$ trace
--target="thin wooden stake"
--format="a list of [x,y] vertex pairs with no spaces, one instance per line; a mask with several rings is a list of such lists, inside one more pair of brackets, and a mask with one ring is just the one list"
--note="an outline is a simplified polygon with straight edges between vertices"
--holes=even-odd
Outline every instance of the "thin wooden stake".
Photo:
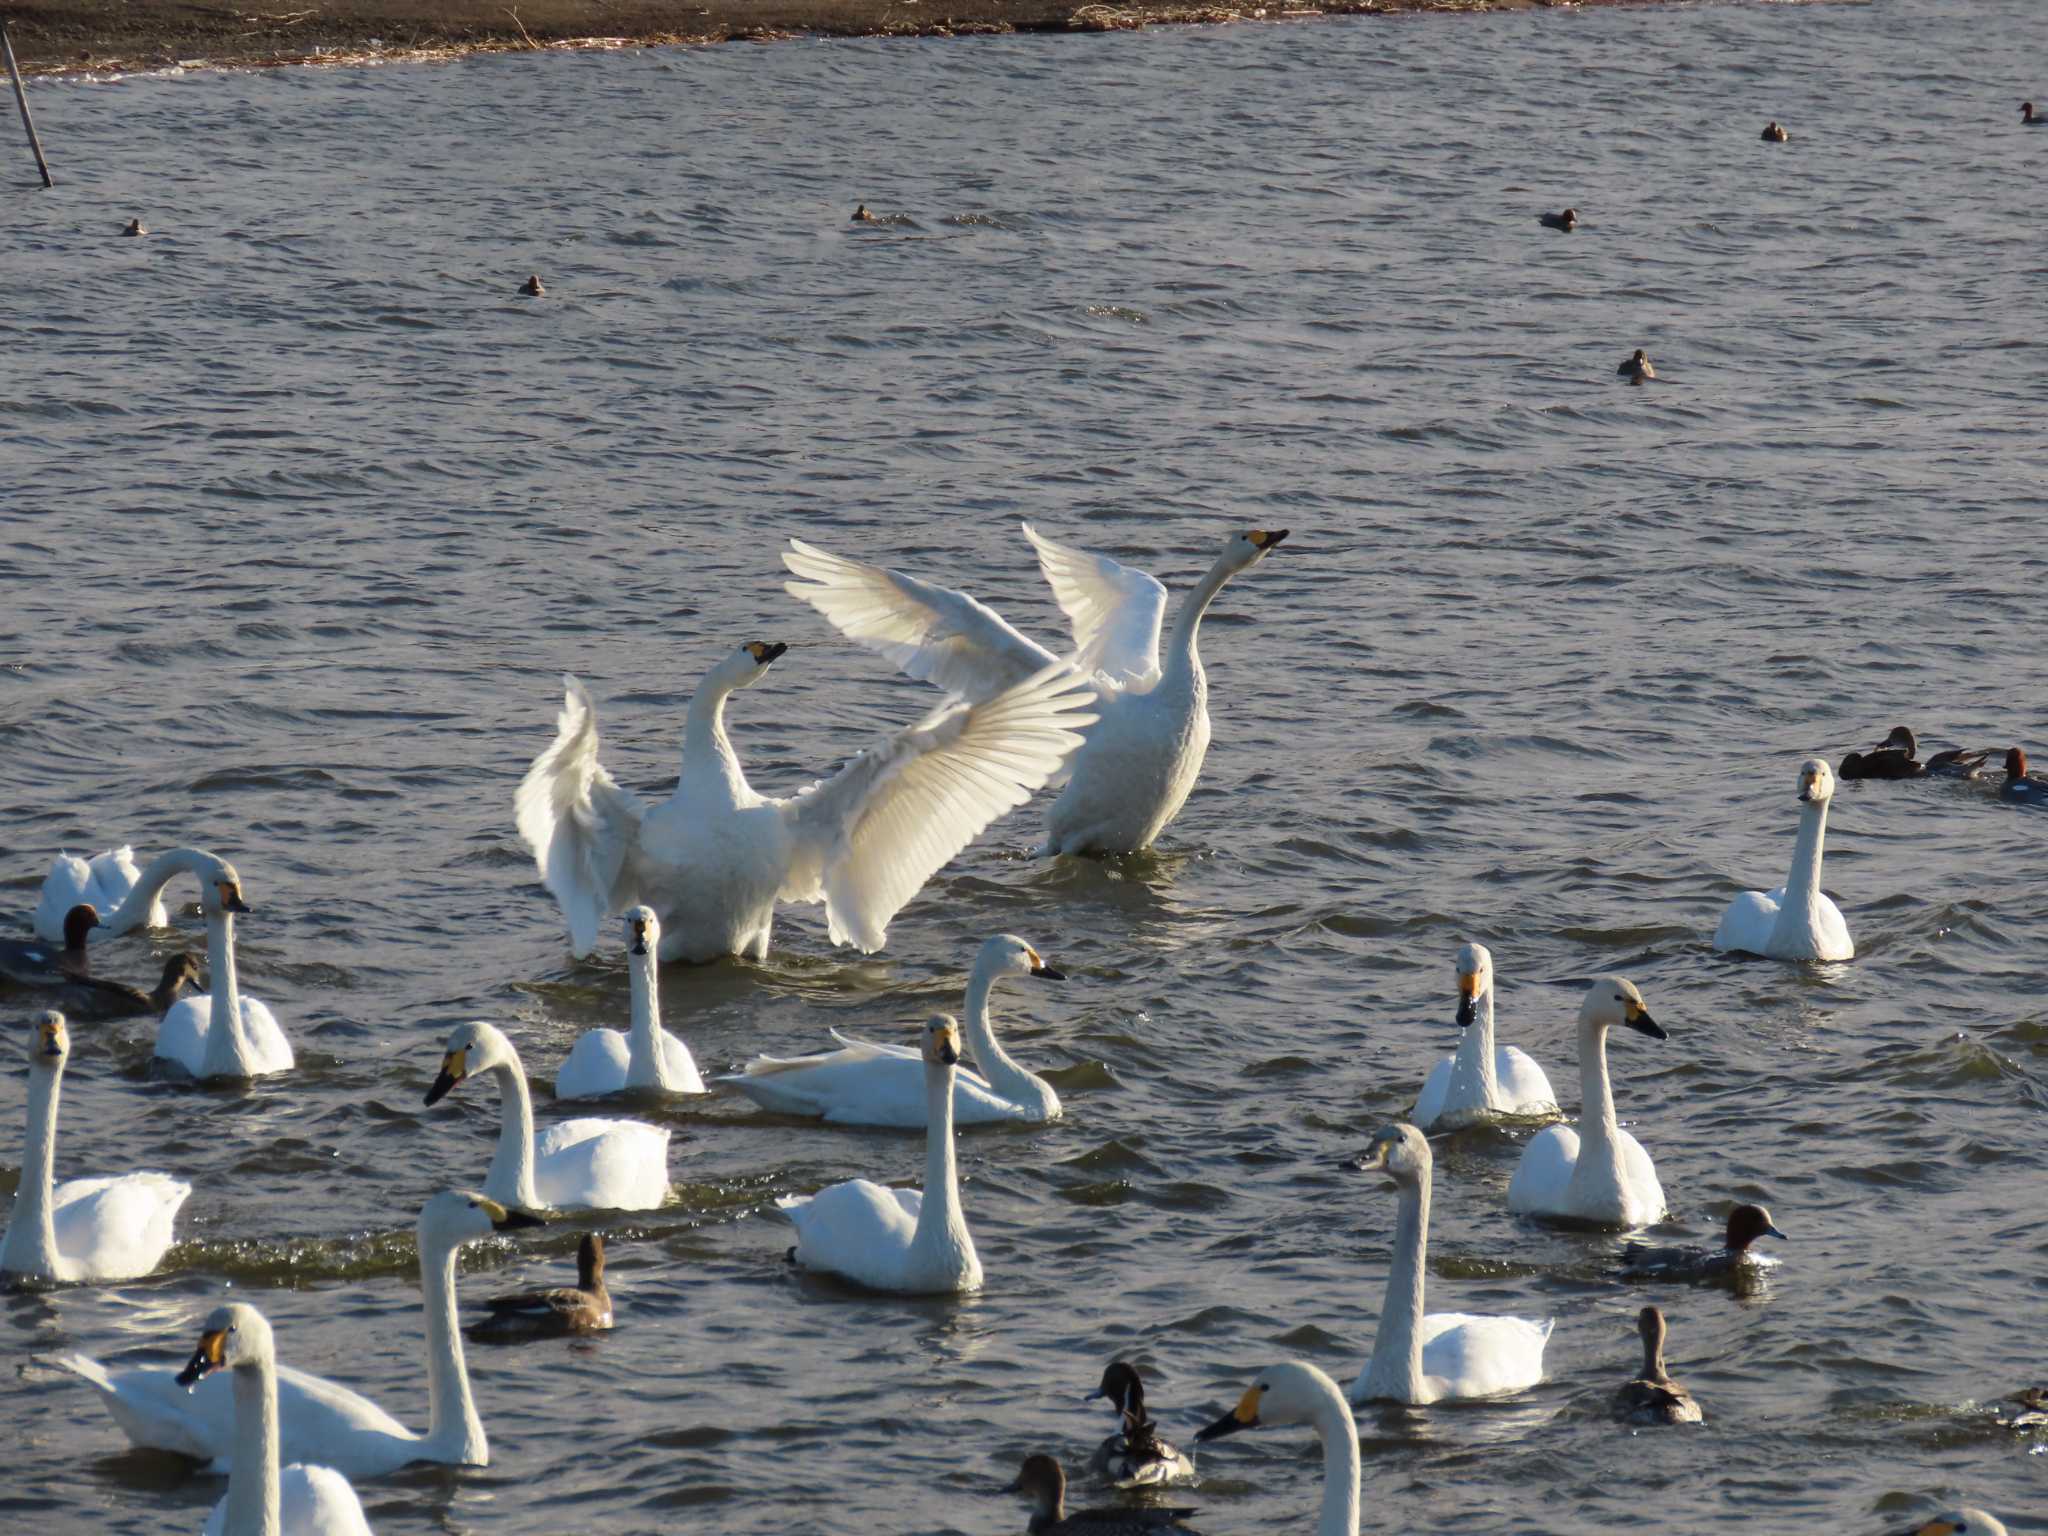
[[54,183],[31,114],[5,20],[0,18],[0,51],[4,51],[5,59],[22,120],[45,187],[53,189]]

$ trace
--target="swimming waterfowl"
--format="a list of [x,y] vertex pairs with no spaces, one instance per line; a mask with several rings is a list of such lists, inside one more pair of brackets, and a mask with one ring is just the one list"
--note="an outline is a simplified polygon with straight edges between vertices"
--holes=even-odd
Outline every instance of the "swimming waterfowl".
[[1776,121],[1772,119],[1762,131],[1761,138],[1763,142],[1776,143],[1784,143],[1789,141],[1789,132]]
[[1324,1492],[1315,1536],[1359,1536],[1361,1459],[1356,1424],[1344,1395],[1328,1375],[1307,1362],[1286,1362],[1261,1371],[1233,1410],[1201,1430],[1195,1438],[1201,1444],[1254,1427],[1307,1423],[1314,1427],[1324,1450]]
[[2029,101],[2021,104],[2021,120],[2024,125],[2031,126],[2038,126],[2048,122],[2048,116],[2037,114],[2034,104]]
[[189,1363],[175,1379],[189,1388],[216,1370],[225,1370],[231,1383],[235,1446],[226,1496],[213,1508],[204,1536],[370,1536],[370,1529],[355,1491],[346,1477],[329,1467],[298,1462],[280,1467],[280,1427],[274,1338],[267,1320],[252,1305],[230,1304],[210,1313]]
[[569,676],[555,743],[536,759],[515,797],[518,829],[569,923],[574,953],[588,953],[604,916],[643,903],[659,913],[663,960],[707,961],[726,955],[767,956],[776,902],[824,902],[830,940],[869,952],[882,947],[893,915],[987,825],[1029,798],[1081,740],[1075,731],[1093,721],[1086,689],[1072,676],[1043,670],[971,705],[954,701],[874,744],[833,775],[783,800],[762,796],[749,785],[724,724],[728,696],[759,681],[788,647],[752,641],[706,675],[688,707],[678,788],[668,800],[651,808],[601,766],[595,711],[581,683]]
[[164,885],[179,872],[197,872],[192,862],[211,857],[193,849],[179,849],[153,860],[146,875],[135,865],[132,848],[124,845],[85,859],[61,852],[53,862],[40,889],[32,924],[37,937],[48,944],[68,944],[65,922],[77,905],[92,905],[99,920],[90,940],[96,944],[141,926],[166,927],[169,918],[160,896]]
[[54,945],[40,940],[0,939],[0,978],[28,987],[52,986],[73,979],[91,977],[87,944],[89,932],[99,925],[98,913],[90,903],[82,903],[72,906],[63,917],[60,942]]
[[1618,1024],[1661,1041],[1670,1037],[1652,1018],[1636,986],[1625,978],[1611,975],[1595,979],[1581,1004],[1577,1029],[1583,1106],[1577,1126],[1558,1124],[1543,1129],[1524,1149],[1508,1189],[1509,1212],[1618,1228],[1641,1227],[1661,1220],[1667,1209],[1652,1160],[1634,1136],[1619,1127],[1607,1065],[1606,1041],[1609,1030]]
[[1628,359],[1624,360],[1617,368],[1617,374],[1628,379],[1631,384],[1639,384],[1656,378],[1655,371],[1650,362],[1644,349],[1638,347]]
[[1833,772],[1822,759],[1809,759],[1801,766],[1798,798],[1802,807],[1790,872],[1786,884],[1770,892],[1744,891],[1731,902],[1720,922],[1713,941],[1716,950],[1748,952],[1776,959],[1844,961],[1854,958],[1854,945],[1839,907],[1820,888],[1822,856],[1828,808],[1836,787]]
[[122,235],[132,237],[144,236],[149,232],[139,218],[132,218],[121,231]]
[[0,980],[41,993],[72,1019],[103,1020],[142,1016],[161,1017],[201,975],[195,958],[182,952],[166,959],[158,985],[149,993],[123,982],[92,975],[86,935],[100,922],[95,908],[81,903],[66,913],[63,947],[55,948],[38,941],[0,940]]
[[2014,745],[2005,756],[2004,777],[2000,787],[2001,798],[2020,803],[2048,804],[2048,781],[2030,776],[2027,756],[2022,748]]
[[[915,1128],[927,1125],[926,1069],[920,1051],[852,1038],[833,1031],[841,1050],[793,1058],[756,1056],[741,1073],[721,1077],[765,1109],[788,1114],[818,1116],[830,1123]],[[966,1037],[982,1075],[962,1069],[954,1074],[953,1109],[956,1124],[983,1124],[1009,1121],[1044,1122],[1059,1117],[1063,1110],[1053,1085],[1016,1063],[997,1041],[989,1012],[989,995],[996,980],[1011,975],[1064,982],[1065,974],[1047,965],[1037,950],[1023,939],[1008,934],[993,936],[982,945],[969,980],[965,1004]]]
[[1141,1532],[1193,1532],[1184,1522],[1198,1511],[1194,1508],[1128,1507],[1086,1509],[1068,1512],[1064,1504],[1066,1477],[1056,1458],[1036,1453],[1026,1458],[1016,1479],[1000,1491],[1024,1495],[1033,1505],[1026,1529],[1033,1536],[1141,1536]]
[[1102,1442],[1090,1460],[1089,1471],[1121,1488],[1167,1486],[1194,1480],[1194,1464],[1185,1454],[1163,1440],[1146,1410],[1143,1383],[1135,1366],[1119,1360],[1106,1367],[1098,1387],[1083,1400],[1107,1399],[1120,1415],[1120,1429]]
[[[461,1245],[499,1231],[539,1227],[539,1217],[507,1208],[479,1192],[454,1190],[437,1194],[424,1205],[416,1226],[423,1295],[429,1429],[417,1435],[370,1400],[338,1383],[288,1367],[278,1366],[280,1455],[291,1461],[313,1457],[351,1479],[380,1477],[416,1462],[479,1466],[489,1464],[489,1447],[471,1391],[457,1319],[456,1258]],[[219,1473],[232,1470],[237,1450],[233,1395],[225,1378],[198,1380],[189,1390],[161,1366],[110,1371],[98,1361],[76,1354],[50,1357],[50,1363],[72,1371],[98,1390],[114,1419],[134,1445],[182,1454]]]
[[1565,232],[1571,232],[1577,228],[1579,221],[1574,208],[1566,208],[1560,213],[1544,213],[1539,216],[1539,223],[1544,227]]
[[138,1278],[154,1271],[172,1243],[175,1217],[191,1193],[191,1186],[160,1171],[52,1182],[61,1079],[71,1046],[63,1014],[50,1009],[39,1016],[28,1037],[27,1129],[14,1207],[0,1245],[0,1278],[41,1283],[110,1281]]
[[[171,1062],[195,1079],[251,1078],[288,1071],[295,1066],[295,1053],[267,1004],[239,992],[233,934],[234,915],[250,913],[235,867],[210,855],[200,855],[193,871],[200,878],[202,911],[206,922],[210,992],[180,999],[161,1018],[153,1053],[155,1059]],[[148,880],[148,875],[127,900],[135,901]]]
[[483,1188],[495,1202],[524,1209],[657,1209],[665,1202],[670,1187],[666,1168],[671,1131],[635,1121],[589,1118],[560,1121],[535,1136],[529,1087],[519,1055],[503,1032],[484,1020],[458,1025],[448,1038],[440,1070],[424,1098],[429,1107],[470,1076],[486,1071],[495,1079],[500,1098],[501,1132]]
[[1966,1507],[1932,1518],[1905,1532],[1901,1536],[2009,1536],[2007,1528],[2002,1522],[1981,1509]]
[[1905,779],[1932,776],[1976,778],[1988,753],[1949,749],[1936,753],[1924,763],[1917,758],[1917,738],[1907,726],[1895,726],[1875,751],[1847,753],[1836,772],[1839,779]]
[[1385,1298],[1370,1359],[1348,1392],[1352,1403],[1380,1400],[1422,1405],[1441,1401],[1494,1397],[1524,1391],[1542,1381],[1544,1349],[1555,1320],[1538,1323],[1518,1318],[1459,1314],[1424,1315],[1425,1268],[1433,1160],[1427,1139],[1414,1126],[1397,1122],[1376,1133],[1359,1167],[1385,1173],[1398,1189],[1398,1209]]
[[879,222],[876,216],[869,210],[865,204],[861,202],[851,216],[851,221],[858,223],[872,223]]
[[519,291],[525,296],[545,296],[546,289],[537,275],[530,275]]
[[613,1307],[604,1281],[605,1249],[601,1235],[586,1232],[578,1245],[578,1283],[573,1287],[559,1287],[490,1297],[485,1303],[490,1315],[469,1327],[470,1337],[482,1340],[552,1337],[605,1330],[613,1326]]
[[2001,1410],[1999,1421],[2003,1427],[2016,1432],[2029,1432],[2048,1428],[2048,1388],[2031,1387],[2013,1394],[2005,1400],[2018,1411],[2007,1413]]
[[939,1014],[924,1025],[922,1052],[927,1082],[927,1170],[923,1189],[891,1189],[861,1178],[833,1185],[812,1196],[782,1196],[776,1204],[789,1215],[798,1235],[791,1255],[800,1266],[836,1273],[872,1290],[917,1294],[967,1293],[980,1289],[984,1275],[961,1207],[954,1145],[953,1078],[960,1051],[959,1027],[951,1017]]
[[1616,1393],[1613,1409],[1616,1418],[1637,1426],[1703,1423],[1703,1413],[1688,1391],[1668,1375],[1663,1356],[1667,1322],[1659,1307],[1645,1306],[1638,1315],[1638,1330],[1643,1344],[1644,1360],[1641,1376],[1622,1385]]
[[1211,567],[1182,602],[1161,663],[1159,644],[1168,595],[1158,580],[1116,562],[1056,543],[1021,525],[1072,631],[1075,650],[1064,663],[969,595],[898,572],[841,559],[794,538],[782,559],[795,578],[784,589],[815,608],[846,636],[884,656],[907,674],[970,700],[980,700],[1052,666],[1086,679],[1098,715],[1065,768],[1067,780],[1048,810],[1042,855],[1127,853],[1149,847],[1178,814],[1199,777],[1211,736],[1207,678],[1196,644],[1203,616],[1230,578],[1255,566],[1288,537],[1287,529],[1252,529],[1230,535]]
[[1623,1279],[1725,1284],[1735,1279],[1746,1266],[1753,1269],[1758,1256],[1751,1251],[1753,1243],[1765,1235],[1785,1240],[1767,1208],[1750,1203],[1733,1206],[1727,1220],[1724,1245],[1716,1250],[1700,1246],[1654,1246],[1632,1241],[1624,1247],[1619,1275]]
[[636,905],[624,914],[630,980],[631,1022],[627,1034],[607,1028],[592,1029],[578,1038],[557,1076],[554,1093],[558,1100],[589,1098],[631,1089],[683,1094],[702,1094],[707,1090],[687,1045],[659,1024],[659,920],[651,907]]
[[1456,961],[1460,1000],[1456,1017],[1461,1033],[1458,1050],[1431,1068],[1414,1108],[1414,1123],[1422,1130],[1459,1128],[1502,1115],[1535,1116],[1554,1114],[1558,1109],[1554,1091],[1542,1069],[1521,1049],[1495,1045],[1493,967],[1490,953],[1483,944],[1469,943],[1460,948]]

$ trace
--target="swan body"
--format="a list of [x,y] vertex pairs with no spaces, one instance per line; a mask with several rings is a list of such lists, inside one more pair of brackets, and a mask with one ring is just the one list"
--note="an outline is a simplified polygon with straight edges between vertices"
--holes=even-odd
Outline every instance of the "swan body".
[[868,1289],[911,1294],[959,1294],[979,1290],[984,1276],[960,1203],[954,1141],[952,1080],[960,1051],[958,1026],[950,1017],[936,1016],[925,1026],[922,1055],[927,1083],[927,1168],[924,1190],[896,1190],[860,1179],[833,1185],[810,1197],[784,1196],[777,1203],[789,1216],[799,1236],[792,1257],[803,1267],[836,1273]]
[[1361,1461],[1356,1422],[1344,1395],[1328,1375],[1307,1362],[1285,1362],[1261,1371],[1233,1410],[1199,1431],[1195,1440],[1203,1444],[1250,1428],[1308,1423],[1315,1429],[1324,1451],[1324,1490],[1315,1536],[1359,1536]]
[[657,1209],[665,1202],[670,1188],[666,1166],[671,1131],[635,1121],[582,1118],[555,1123],[537,1137],[534,1131],[530,1091],[518,1053],[504,1033],[484,1020],[457,1026],[449,1037],[440,1072],[425,1095],[429,1107],[469,1076],[487,1071],[496,1079],[501,1102],[501,1134],[483,1188],[492,1201],[522,1209]]
[[[281,1457],[297,1460],[313,1457],[351,1479],[381,1477],[415,1462],[481,1466],[489,1463],[488,1443],[473,1400],[457,1324],[455,1261],[460,1245],[497,1231],[540,1226],[540,1219],[469,1191],[446,1191],[427,1201],[418,1220],[418,1240],[424,1299],[430,1428],[422,1435],[409,1430],[378,1405],[347,1387],[285,1366],[276,1368]],[[51,1363],[72,1371],[100,1391],[113,1417],[134,1445],[179,1453],[222,1473],[233,1469],[237,1444],[233,1397],[227,1379],[200,1380],[189,1391],[162,1367],[111,1370],[85,1356],[53,1356]]]
[[[124,845],[85,859],[61,852],[46,875],[32,920],[36,936],[48,944],[64,944],[66,915],[75,905],[90,905],[100,914],[115,914],[143,881],[130,846]],[[161,880],[137,900],[126,926],[116,929],[109,924],[98,929],[103,939],[139,926],[168,927],[168,917],[161,899]]]
[[[928,1112],[925,1063],[919,1051],[849,1038],[834,1031],[840,1050],[797,1058],[755,1057],[743,1072],[722,1077],[766,1110],[822,1118],[828,1123],[924,1129]],[[989,1016],[988,999],[995,981],[1009,974],[1064,981],[1064,974],[1046,965],[1036,948],[1014,935],[996,935],[983,943],[969,980],[966,1003],[966,1038],[986,1076],[959,1070],[954,1073],[953,1110],[955,1124],[1049,1121],[1063,1113],[1056,1091],[1044,1079],[1018,1065],[999,1045]]]
[[1544,1349],[1555,1322],[1537,1323],[1518,1318],[1455,1314],[1424,1315],[1425,1264],[1433,1159],[1427,1140],[1415,1126],[1396,1122],[1375,1135],[1360,1166],[1387,1174],[1398,1190],[1399,1203],[1386,1297],[1370,1359],[1349,1391],[1351,1402],[1386,1400],[1418,1405],[1441,1401],[1486,1398],[1523,1391],[1542,1381]]
[[1613,1415],[1624,1422],[1642,1426],[1703,1423],[1703,1412],[1688,1391],[1668,1375],[1663,1356],[1667,1322],[1659,1307],[1645,1306],[1639,1314],[1638,1325],[1644,1348],[1644,1363],[1641,1376],[1624,1384],[1616,1393]]
[[578,1038],[558,1074],[554,1090],[557,1100],[597,1097],[630,1089],[685,1094],[701,1094],[707,1090],[687,1045],[659,1025],[658,978],[660,925],[651,907],[636,905],[625,914],[631,993],[631,1029],[625,1034],[607,1028],[588,1031]]
[[68,1060],[69,1034],[62,1013],[45,1011],[30,1033],[27,1137],[14,1207],[0,1246],[0,1277],[44,1283],[113,1281],[137,1278],[154,1272],[172,1243],[175,1217],[191,1193],[191,1185],[156,1171],[53,1183],[54,1152],[62,1073]]
[[1002,1491],[1020,1494],[1031,1501],[1033,1511],[1027,1522],[1027,1536],[1145,1536],[1154,1532],[1183,1532],[1190,1536],[1200,1536],[1183,1522],[1198,1511],[1194,1508],[1137,1507],[1093,1508],[1070,1512],[1065,1509],[1066,1476],[1056,1458],[1036,1453],[1024,1459],[1018,1478]]
[[1088,1464],[1090,1472],[1121,1488],[1162,1487],[1194,1481],[1195,1469],[1190,1457],[1163,1440],[1146,1410],[1143,1383],[1135,1367],[1119,1360],[1106,1368],[1097,1390],[1083,1401],[1106,1398],[1119,1413],[1120,1429],[1101,1443]]
[[1723,914],[1713,942],[1717,950],[1746,952],[1777,959],[1843,961],[1853,958],[1854,946],[1840,909],[1820,888],[1822,855],[1828,807],[1835,790],[1835,776],[1825,761],[1810,758],[1801,766],[1799,799],[1803,808],[1787,884],[1769,892],[1747,891],[1738,895]]
[[1607,1031],[1617,1023],[1661,1041],[1669,1036],[1651,1017],[1635,985],[1616,975],[1595,979],[1582,1004],[1577,1028],[1583,1104],[1579,1126],[1553,1125],[1544,1129],[1525,1147],[1509,1186],[1508,1209],[1512,1212],[1618,1228],[1650,1225],[1663,1217],[1668,1207],[1651,1159],[1634,1137],[1618,1125],[1606,1060]]
[[600,765],[595,709],[582,685],[570,676],[555,743],[535,760],[516,796],[517,827],[569,923],[574,952],[588,953],[603,916],[641,902],[659,912],[664,960],[708,961],[725,955],[766,957],[776,902],[824,902],[831,940],[870,952],[883,946],[889,922],[937,870],[995,819],[1022,803],[1055,772],[1093,718],[1078,680],[1052,671],[1034,675],[986,700],[945,706],[867,749],[830,778],[786,799],[765,798],[750,786],[724,726],[727,697],[757,682],[787,647],[754,642],[740,648],[705,677],[688,708],[678,786],[671,798],[651,808]]
[[1456,1129],[1502,1115],[1535,1117],[1556,1114],[1558,1107],[1553,1089],[1539,1065],[1519,1048],[1495,1044],[1493,967],[1489,950],[1476,943],[1461,947],[1457,959],[1460,999],[1456,1018],[1461,1031],[1459,1050],[1438,1062],[1428,1074],[1414,1110],[1414,1124],[1423,1131]]
[[893,571],[845,560],[793,538],[783,561],[795,578],[785,589],[810,604],[848,637],[880,653],[908,674],[968,699],[984,699],[1050,666],[1066,666],[1090,680],[1099,716],[1069,763],[1064,786],[1048,811],[1043,854],[1114,854],[1148,848],[1180,811],[1199,776],[1211,738],[1206,679],[1196,643],[1202,618],[1230,577],[1256,564],[1287,537],[1287,529],[1235,533],[1180,609],[1161,660],[1160,641],[1167,600],[1165,588],[1149,575],[1043,538],[1025,524],[1044,575],[1072,628],[1075,651],[1064,663],[969,595]]
[[[1980,1509],[1965,1507],[1929,1520],[1907,1531],[1903,1536],[2010,1536],[2007,1527],[1995,1517]],[[2042,118],[2034,118],[2034,122],[2048,121]]]

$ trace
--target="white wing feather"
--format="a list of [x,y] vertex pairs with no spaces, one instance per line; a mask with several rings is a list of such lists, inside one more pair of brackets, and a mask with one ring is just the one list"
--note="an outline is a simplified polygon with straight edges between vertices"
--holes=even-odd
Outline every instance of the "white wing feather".
[[597,759],[599,740],[594,709],[587,691],[574,676],[564,676],[565,695],[555,742],[534,761],[514,797],[519,833],[533,854],[543,883],[556,898],[570,926],[573,952],[580,957],[594,948],[603,919],[640,899],[630,868],[646,806],[639,796],[619,786]]
[[1158,645],[1168,594],[1154,577],[1102,556],[1093,555],[1046,539],[1025,522],[1022,529],[1037,551],[1041,570],[1071,626],[1076,648],[1074,665],[1084,673],[1097,674],[1117,687],[1146,686],[1159,677]]

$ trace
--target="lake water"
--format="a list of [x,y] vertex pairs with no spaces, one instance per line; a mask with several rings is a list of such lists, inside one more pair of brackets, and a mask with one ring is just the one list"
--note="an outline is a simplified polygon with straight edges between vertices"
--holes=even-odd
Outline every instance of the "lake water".
[[[731,716],[755,785],[787,793],[931,701],[779,590],[786,535],[968,585],[1038,637],[1061,632],[1016,520],[1189,585],[1232,526],[1290,526],[1286,547],[1227,591],[1204,634],[1217,725],[1203,784],[1151,858],[1034,863],[1041,805],[1004,820],[901,913],[882,955],[832,951],[817,909],[786,910],[769,963],[667,971],[664,1016],[709,1069],[954,1007],[976,944],[1014,930],[1074,979],[998,993],[1005,1039],[1058,1083],[1065,1119],[965,1138],[966,1204],[990,1283],[966,1302],[865,1298],[793,1274],[774,1196],[847,1177],[920,1178],[919,1137],[791,1125],[726,1092],[648,1112],[676,1129],[670,1206],[470,1250],[467,1295],[567,1277],[582,1229],[609,1235],[620,1327],[596,1342],[470,1351],[492,1466],[417,1470],[361,1489],[379,1532],[1015,1532],[1025,1511],[991,1492],[1035,1449],[1082,1461],[1111,1418],[1077,1403],[1113,1354],[1141,1359],[1171,1439],[1230,1405],[1257,1367],[1299,1355],[1351,1379],[1380,1313],[1395,1201],[1381,1181],[1340,1168],[1454,1044],[1455,948],[1492,946],[1503,1030],[1577,1103],[1571,1022],[1586,975],[1626,972],[1672,1036],[1613,1045],[1621,1113],[1657,1159],[1677,1236],[1704,1240],[1736,1199],[1765,1199],[1791,1238],[1763,1295],[1625,1289],[1602,1277],[1618,1239],[1544,1230],[1504,1213],[1519,1137],[1481,1132],[1438,1141],[1431,1305],[1557,1319],[1545,1384],[1513,1404],[1362,1416],[1371,1531],[1884,1531],[1959,1499],[2045,1532],[2042,1447],[1997,1429],[1985,1404],[2040,1377],[2048,1289],[2045,819],[1963,784],[1844,785],[1824,869],[1859,943],[1854,964],[1813,969],[1716,955],[1708,939],[1733,892],[1784,880],[1800,760],[1870,745],[1902,720],[1936,743],[2043,746],[2043,156],[2015,107],[2047,90],[2048,12],[2031,0],[1894,0],[1407,19],[945,42],[820,42],[34,86],[55,193],[6,133],[0,312],[0,883],[19,916],[56,849],[197,844],[235,859],[247,887],[240,970],[297,1042],[301,1069],[244,1092],[151,1081],[148,1025],[82,1026],[66,1085],[59,1175],[162,1166],[196,1185],[165,1271],[145,1282],[5,1300],[6,1526],[51,1533],[196,1531],[222,1485],[128,1449],[95,1397],[33,1356],[182,1360],[224,1287],[265,1307],[288,1361],[347,1380],[424,1425],[412,1215],[434,1189],[481,1183],[497,1113],[485,1084],[423,1109],[447,1028],[480,1015],[511,1026],[542,1083],[578,1031],[627,1014],[617,930],[581,964],[511,827],[512,788],[551,734],[563,670],[589,682],[619,778],[663,795],[696,679],[740,640],[793,646]],[[1203,1453],[1203,1527],[1309,1529],[1321,1475],[1306,1432],[1269,1432]],[[1607,1419],[1643,1300],[1661,1300],[1704,1430],[1629,1433]],[[201,934],[186,884],[175,932],[113,941],[100,965],[134,979]],[[0,1184],[14,1178],[25,1079],[6,1046]],[[1661,382],[1631,390],[1614,367],[1640,345]],[[1569,203],[1585,227],[1553,235],[1535,215]],[[852,228],[856,200],[907,222]]]

